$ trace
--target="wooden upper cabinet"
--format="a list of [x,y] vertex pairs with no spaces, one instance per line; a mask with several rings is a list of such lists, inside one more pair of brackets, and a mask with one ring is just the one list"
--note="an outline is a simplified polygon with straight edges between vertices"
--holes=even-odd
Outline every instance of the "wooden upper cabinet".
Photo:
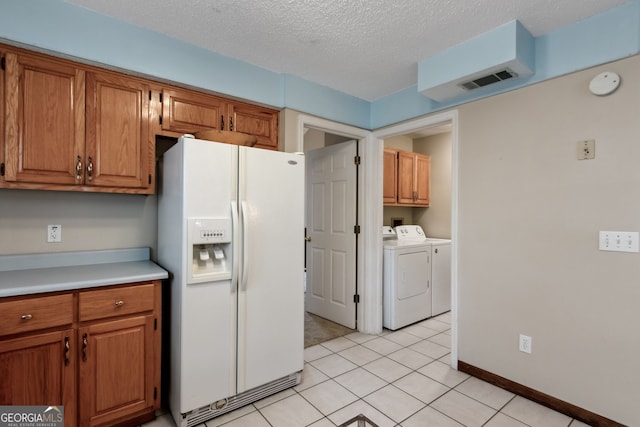
[[149,86],[144,82],[117,75],[88,72],[86,78],[86,114],[85,185],[94,186],[145,189],[153,190],[155,144],[149,135],[150,93]]
[[193,133],[199,130],[207,130],[211,129],[222,130],[227,130],[225,122],[228,108],[227,101],[223,99],[213,96],[185,90],[169,89],[162,90],[162,129],[180,133]]
[[430,157],[425,155],[416,154],[415,159],[415,170],[416,168],[414,186],[416,197],[414,204],[422,206],[429,206],[430,198]]
[[235,103],[230,105],[230,109],[229,113],[230,119],[229,130],[232,130],[249,134],[257,137],[257,142],[256,147],[278,150],[278,124],[279,112],[274,110],[267,109],[252,105]]
[[0,178],[0,187],[84,191],[125,192],[149,194],[154,192],[155,158],[155,142],[150,136],[150,116],[149,86],[145,81],[116,73],[95,71],[90,67],[17,49],[5,52],[4,93],[4,138],[0,140],[1,161],[4,165],[4,176]]
[[5,133],[4,144],[5,180],[11,182],[20,182],[58,184],[75,184],[81,182],[82,176],[77,172],[78,158],[84,159],[84,96],[85,72],[69,64],[20,53],[5,53]]
[[425,207],[429,206],[429,193],[430,185],[429,181],[430,171],[430,157],[425,155],[412,152],[402,151],[398,151],[397,164],[397,205],[403,205],[420,206]]
[[202,130],[219,130],[243,132],[257,137],[256,147],[278,150],[278,126],[279,112],[275,110],[187,90],[174,88],[172,89],[163,89],[161,123],[162,131],[172,132],[176,134],[193,133]]
[[396,204],[397,200],[397,150],[385,147],[383,155],[383,169],[384,173],[383,177],[383,204]]

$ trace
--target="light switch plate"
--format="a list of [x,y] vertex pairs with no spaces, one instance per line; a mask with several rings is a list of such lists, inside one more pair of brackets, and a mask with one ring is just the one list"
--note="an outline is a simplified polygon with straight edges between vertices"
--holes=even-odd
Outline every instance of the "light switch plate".
[[632,252],[636,253],[640,252],[639,238],[640,232],[618,231],[599,231],[599,249],[603,251]]

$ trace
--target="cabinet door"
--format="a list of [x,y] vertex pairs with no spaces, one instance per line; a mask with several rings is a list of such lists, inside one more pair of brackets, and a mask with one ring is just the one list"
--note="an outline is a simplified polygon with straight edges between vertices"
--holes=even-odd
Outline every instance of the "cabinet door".
[[398,204],[406,204],[410,205],[414,204],[415,196],[415,190],[414,186],[415,176],[415,158],[414,153],[410,152],[398,151],[398,164],[397,198]]
[[154,412],[154,363],[155,353],[154,349],[153,316],[138,316],[120,320],[98,323],[78,329],[80,367],[79,372],[79,416],[81,426],[110,425],[116,424],[120,419],[135,417],[137,413]]
[[75,385],[75,339],[73,330],[66,330],[57,332],[45,333],[22,338],[0,341],[0,405],[36,405],[57,406],[64,405],[65,419],[65,427],[72,427],[76,425]]
[[384,173],[383,186],[383,202],[385,205],[390,204],[396,204],[397,198],[397,151],[393,149],[385,148],[383,156],[383,169]]
[[230,106],[229,130],[246,133],[257,137],[256,147],[278,150],[278,124],[279,112],[277,111],[246,104],[235,103]]
[[5,181],[57,184],[73,184],[80,183],[82,179],[82,169],[77,173],[76,167],[82,164],[84,153],[84,110],[85,104],[84,71],[62,62],[47,60],[25,54],[6,53],[5,95]]
[[414,186],[416,198],[415,199],[414,204],[420,206],[429,206],[430,188],[430,157],[425,155],[417,154],[415,156],[415,181]]
[[220,98],[213,96],[186,91],[174,90],[163,90],[162,119],[162,129],[182,133],[194,133],[200,130],[208,130],[212,129],[221,130],[229,130],[226,122],[228,105],[226,101]]
[[152,192],[153,184],[155,145],[149,136],[149,86],[143,82],[109,74],[87,73],[86,125],[87,127],[85,156],[86,160],[86,170],[85,185],[107,187],[146,189]]

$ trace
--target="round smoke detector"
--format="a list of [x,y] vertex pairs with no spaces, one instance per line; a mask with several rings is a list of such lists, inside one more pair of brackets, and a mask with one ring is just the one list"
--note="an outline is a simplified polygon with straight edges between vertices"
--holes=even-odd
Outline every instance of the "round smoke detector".
[[621,80],[619,75],[614,72],[604,72],[599,74],[592,79],[589,85],[589,89],[592,94],[599,96],[603,96],[608,95],[614,92],[619,86]]

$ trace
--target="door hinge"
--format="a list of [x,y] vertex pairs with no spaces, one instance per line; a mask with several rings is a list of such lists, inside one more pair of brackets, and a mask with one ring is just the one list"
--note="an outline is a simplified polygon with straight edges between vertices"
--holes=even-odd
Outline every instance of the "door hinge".
[[163,101],[163,94],[161,91],[159,94],[159,102],[162,103]]
[[355,225],[354,228],[354,234],[360,234],[361,228],[360,230],[360,225]]
[[151,102],[152,98],[152,92],[150,89],[149,94],[149,99]]
[[155,401],[157,398],[157,387],[154,387],[153,398]]
[[154,318],[154,330],[157,330],[157,318]]
[[4,176],[5,174],[5,166],[4,162],[0,164],[0,176]]
[[152,182],[152,177],[150,173],[148,176],[148,184],[150,185]]
[[160,115],[159,118],[159,124],[162,125],[163,123],[162,115]]
[[6,60],[4,56],[0,59],[0,68],[3,70],[7,69],[6,68]]
[[355,156],[354,159],[354,164],[356,165],[360,165],[361,163],[361,157],[359,156]]
[[358,303],[360,302],[360,298],[359,294],[354,294],[353,299],[354,303]]

